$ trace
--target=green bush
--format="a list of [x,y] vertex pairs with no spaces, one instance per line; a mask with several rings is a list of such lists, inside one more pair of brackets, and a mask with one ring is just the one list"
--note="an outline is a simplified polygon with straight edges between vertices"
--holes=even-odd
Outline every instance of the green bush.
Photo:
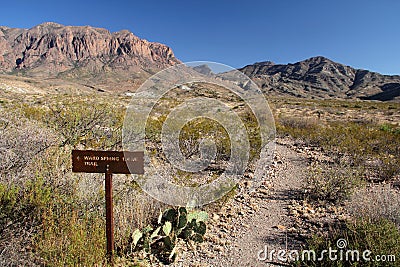
[[40,222],[44,211],[51,201],[52,190],[44,181],[42,177],[37,177],[35,180],[26,182],[25,186],[20,186],[0,184],[0,229],[5,229],[9,222],[17,223],[25,221],[28,225],[35,226]]
[[35,236],[35,247],[38,254],[43,260],[47,266],[92,266],[105,264],[105,223],[103,217],[95,213],[86,211],[69,200],[58,198],[46,211],[42,219],[41,231]]
[[35,252],[47,266],[92,266],[104,262],[105,256],[104,246],[105,242],[104,219],[97,213],[85,211],[84,207],[80,206],[74,203],[73,196],[69,196],[58,194],[51,186],[46,184],[43,178],[37,177],[35,180],[27,181],[23,187],[0,185],[0,228],[1,232],[7,228],[16,225],[24,225],[28,231],[33,232],[34,236],[32,244]]
[[14,219],[15,213],[16,207],[17,209],[17,201],[19,200],[19,196],[20,188],[17,187],[13,185],[9,186],[2,184],[0,184],[0,224],[1,228],[0,229],[3,230],[6,226],[8,222],[8,221]]

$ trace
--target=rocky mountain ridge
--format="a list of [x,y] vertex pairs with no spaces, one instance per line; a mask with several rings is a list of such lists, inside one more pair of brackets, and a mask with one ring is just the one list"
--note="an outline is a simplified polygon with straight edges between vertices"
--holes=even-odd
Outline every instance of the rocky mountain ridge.
[[0,72],[22,75],[31,77],[79,79],[86,83],[93,85],[100,83],[106,84],[113,80],[127,81],[142,80],[158,70],[180,63],[175,57],[171,48],[165,45],[141,39],[129,31],[125,30],[112,33],[105,29],[86,26],[66,26],[55,23],[48,22],[36,26],[30,29],[20,29],[4,27],[0,27]]
[[306,60],[291,64],[276,64],[269,61],[252,64],[238,69],[254,80],[267,94],[288,95],[297,97],[316,98],[342,98],[344,99],[353,98],[388,101],[386,100],[400,100],[400,76],[394,75],[383,75],[378,73],[365,70],[355,69],[349,66],[342,65],[324,57],[318,56]]

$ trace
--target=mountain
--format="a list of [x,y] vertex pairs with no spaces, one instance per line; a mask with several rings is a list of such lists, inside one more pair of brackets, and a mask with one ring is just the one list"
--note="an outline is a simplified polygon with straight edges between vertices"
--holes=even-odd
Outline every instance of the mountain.
[[[51,91],[62,92],[74,90],[74,92],[88,91],[131,92],[140,86],[148,77],[162,69],[181,63],[168,46],[141,39],[128,30],[123,30],[112,33],[105,29],[86,26],[66,26],[56,23],[48,22],[36,26],[30,29],[23,29],[0,26],[0,65],[1,83],[4,88],[11,88],[15,91],[27,91],[25,87],[34,87],[38,91]],[[291,64],[278,64],[268,61],[245,66],[239,70],[246,74],[260,86],[264,92],[270,95],[288,95],[297,97],[318,98],[365,99],[387,101],[400,101],[400,76],[391,76],[354,68],[340,64],[319,56]],[[198,72],[206,75],[212,73],[208,66],[204,65],[193,68]],[[17,75],[19,80],[13,80]]]
[[20,29],[4,27],[0,27],[0,73],[15,74],[29,77],[54,78],[77,80],[90,86],[105,88],[108,86],[113,87],[114,82],[120,83],[127,82],[130,86],[143,80],[152,74],[164,68],[180,63],[175,57],[171,49],[165,45],[141,39],[128,30],[111,33],[105,29],[86,26],[66,26],[55,23],[48,22],[36,26],[30,29]]
[[324,57],[319,56],[292,64],[275,64],[269,61],[252,64],[239,69],[257,83],[266,94],[279,95],[289,95],[297,97],[312,98],[340,98],[344,99],[353,98],[365,99],[387,101],[387,100],[400,101],[400,76],[383,75],[378,73],[357,69],[334,62]]

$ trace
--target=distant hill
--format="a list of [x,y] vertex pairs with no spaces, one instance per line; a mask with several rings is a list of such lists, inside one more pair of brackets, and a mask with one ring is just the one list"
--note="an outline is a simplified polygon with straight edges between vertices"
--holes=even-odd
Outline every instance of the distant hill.
[[297,97],[310,98],[340,98],[342,99],[355,98],[386,101],[390,100],[395,101],[400,101],[400,76],[383,75],[378,73],[357,69],[334,62],[329,59],[319,56],[292,64],[275,64],[269,61],[257,63],[243,67],[240,70],[251,78],[261,87],[264,92],[274,95],[289,95]]
[[181,62],[174,57],[172,49],[163,44],[151,42],[141,39],[127,30],[111,33],[105,29],[86,26],[66,26],[55,23],[47,22],[36,26],[30,29],[24,29],[0,27],[0,73],[14,74],[32,77],[55,78],[77,80],[90,86],[111,90],[115,83],[122,85],[125,81],[128,88],[139,83],[150,75],[164,68]]

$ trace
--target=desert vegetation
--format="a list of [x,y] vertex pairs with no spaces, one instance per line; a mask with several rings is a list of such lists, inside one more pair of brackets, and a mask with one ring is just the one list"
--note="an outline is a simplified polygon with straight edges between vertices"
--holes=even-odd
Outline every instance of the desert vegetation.
[[[81,265],[89,266],[105,264],[104,250],[105,238],[104,188],[102,175],[94,174],[80,174],[71,172],[71,150],[75,148],[98,149],[120,149],[122,124],[125,109],[116,102],[106,104],[98,99],[67,97],[60,97],[47,102],[23,103],[7,102],[2,105],[1,132],[2,137],[0,147],[1,158],[0,175],[0,198],[1,246],[2,250],[1,265],[43,265],[53,266],[68,265],[72,266]],[[115,214],[117,251],[123,251],[128,245],[129,236],[135,228],[142,227],[152,221],[161,207],[158,203],[138,190],[128,177],[121,175],[116,181]]]
[[[328,208],[332,205],[343,207],[348,215],[345,219],[337,221],[326,228],[313,232],[305,243],[304,249],[313,249],[319,256],[323,249],[331,248],[337,248],[336,242],[341,238],[346,240],[349,245],[348,249],[363,251],[370,250],[377,254],[398,256],[400,251],[398,244],[400,230],[399,217],[400,219],[399,205],[400,141],[398,114],[398,104],[391,103],[361,102],[355,104],[343,101],[307,101],[303,103],[296,101],[291,109],[280,109],[292,114],[280,114],[277,119],[277,127],[279,135],[293,138],[299,150],[310,149],[317,151],[325,157],[314,157],[310,163],[309,174],[303,187],[302,198],[314,207]],[[353,264],[362,264],[359,266],[381,266],[382,262],[378,262],[332,261],[327,258],[322,262],[317,260],[295,262],[295,266],[349,266]],[[397,266],[392,257],[392,262],[384,262],[385,266]],[[284,106],[293,105],[286,102],[277,104]],[[304,116],[295,116],[296,110]],[[300,105],[304,110],[299,110]]]
[[[106,266],[105,249],[105,220],[103,175],[71,173],[71,149],[83,149],[122,150],[121,135],[126,106],[130,99],[124,97],[95,95],[30,97],[22,101],[10,94],[1,98],[0,142],[0,265],[93,266]],[[270,102],[274,113],[279,139],[291,139],[299,151],[316,151],[324,157],[310,159],[309,173],[301,193],[301,198],[313,207],[326,208],[332,206],[343,207],[348,215],[345,219],[329,226],[330,231],[314,232],[304,241],[304,248],[324,249],[327,245],[333,246],[338,238],[346,238],[352,248],[361,250],[371,248],[382,253],[399,255],[400,202],[399,196],[400,147],[399,105],[394,103],[360,102],[271,98]],[[121,265],[145,266],[161,261],[168,262],[174,259],[176,248],[194,241],[202,241],[206,225],[203,219],[188,220],[190,211],[173,209],[160,214],[166,207],[141,191],[128,175],[117,175],[115,180],[116,262]],[[223,163],[230,151],[230,141],[224,129],[211,121],[195,120],[183,128],[180,138],[181,149],[187,157],[192,157],[198,149],[200,133],[205,132],[216,141],[218,162]],[[253,160],[258,155],[260,139],[254,118],[242,104],[238,103],[236,108],[250,133],[251,147],[250,156]],[[158,154],[161,129],[165,116],[152,116],[148,123],[146,134],[150,151]],[[230,194],[218,202],[203,208],[211,214],[219,209],[238,192],[234,189]],[[193,185],[200,184],[196,176],[177,172],[177,183]],[[171,96],[167,96],[166,106],[156,107],[154,113],[162,113],[180,103]],[[296,265],[320,266],[315,262],[303,262]],[[218,163],[213,166],[218,172]]]
[[[9,265],[84,266],[107,265],[105,254],[105,219],[103,174],[84,174],[71,172],[71,149],[122,150],[122,128],[128,98],[93,95],[74,96],[70,95],[58,95],[42,97],[34,97],[21,101],[14,95],[8,95],[1,103],[2,114],[0,132],[3,137],[0,142],[1,163],[0,168],[0,216],[1,238],[0,247],[3,252],[0,257],[0,264],[5,266]],[[155,200],[142,191],[129,175],[115,175],[114,184],[115,240],[116,264],[146,266],[156,262],[168,262],[175,258],[179,250],[175,246],[179,243],[202,242],[205,229],[205,216],[200,217],[193,211],[176,210],[179,214],[177,221],[168,214],[161,221],[157,221],[160,211],[167,209],[165,205]],[[217,160],[226,161],[230,150],[229,138],[223,128],[212,122],[198,119],[183,129],[180,138],[180,143],[183,153],[189,158],[198,152],[200,130],[216,140],[218,153]],[[146,133],[149,149],[159,150],[160,138],[164,116],[153,116],[148,122]],[[177,183],[198,184],[200,180],[186,173],[177,173]],[[168,100],[166,106],[154,110],[162,112],[173,107],[176,101]],[[252,117],[247,117],[248,121],[254,123]],[[140,229],[141,237],[136,237]],[[255,141],[253,147],[258,149]],[[182,215],[187,213],[187,218]]]

